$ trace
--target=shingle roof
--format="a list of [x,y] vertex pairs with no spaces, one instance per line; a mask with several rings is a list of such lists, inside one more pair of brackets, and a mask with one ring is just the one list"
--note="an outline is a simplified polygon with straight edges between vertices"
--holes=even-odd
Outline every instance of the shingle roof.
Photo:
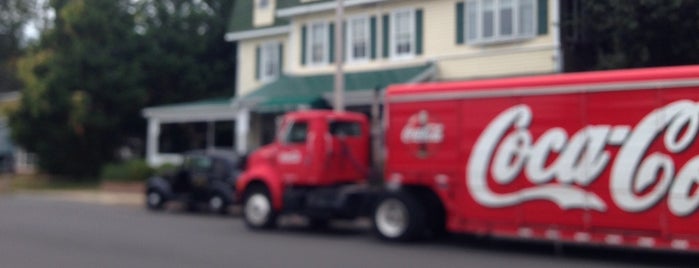
[[301,0],[278,0],[277,7],[279,9],[293,7],[297,6],[315,4],[325,2],[333,2],[333,0],[323,0],[311,1],[301,2]]
[[[273,27],[286,25],[290,22],[286,19],[275,18],[275,24],[262,27],[254,27],[253,22],[254,4],[255,0],[237,0],[233,6],[232,15],[228,27],[228,32],[232,32],[232,33]],[[278,0],[278,5],[287,2],[284,0]],[[296,2],[296,0],[293,0],[289,2]]]

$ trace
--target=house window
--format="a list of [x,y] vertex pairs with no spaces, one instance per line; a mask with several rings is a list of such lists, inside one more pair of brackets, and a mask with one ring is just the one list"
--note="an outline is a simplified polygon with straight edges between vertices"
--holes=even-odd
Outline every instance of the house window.
[[414,16],[415,12],[412,10],[400,10],[392,13],[392,22],[391,47],[392,56],[395,58],[409,57],[414,55],[415,49],[415,27]]
[[265,81],[273,80],[277,78],[280,72],[280,46],[278,42],[269,42],[261,45],[260,50],[260,65],[257,67],[259,68],[260,80]]
[[347,57],[350,62],[355,61],[361,61],[368,60],[369,56],[370,42],[370,38],[369,19],[365,15],[360,17],[350,18],[347,24],[347,42],[348,46]]
[[318,22],[310,24],[310,31],[308,35],[308,45],[309,43],[307,54],[308,59],[306,60],[312,65],[319,65],[326,64],[328,60],[328,27],[327,23],[323,22]]
[[258,2],[258,8],[262,9],[266,9],[269,5],[269,0],[257,0]]
[[464,6],[466,17],[465,22],[466,38],[469,43],[476,44],[498,43],[499,42],[530,38],[535,36],[536,10],[534,0],[467,0]]

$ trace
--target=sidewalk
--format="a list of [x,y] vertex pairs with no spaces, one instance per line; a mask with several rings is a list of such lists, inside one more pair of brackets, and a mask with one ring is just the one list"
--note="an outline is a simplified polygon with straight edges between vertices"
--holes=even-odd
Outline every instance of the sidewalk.
[[14,194],[39,196],[53,199],[57,199],[77,202],[98,204],[111,205],[143,206],[145,203],[145,197],[143,189],[143,184],[131,184],[109,183],[103,183],[99,188],[87,189],[11,189],[9,179],[0,176],[0,194]]
[[23,191],[18,191],[19,194],[27,194],[38,195],[49,198],[86,203],[110,205],[142,206],[145,201],[144,193],[126,192],[117,192],[105,190],[25,190]]

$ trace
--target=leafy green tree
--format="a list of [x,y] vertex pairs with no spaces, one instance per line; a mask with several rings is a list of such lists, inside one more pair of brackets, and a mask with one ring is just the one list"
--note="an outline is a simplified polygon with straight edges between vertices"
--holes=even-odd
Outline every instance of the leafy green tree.
[[636,1],[620,0],[572,0],[562,2],[562,19],[566,67],[566,71],[578,71],[598,69],[611,69],[694,64],[699,63],[699,38],[695,37],[699,30],[699,1],[691,0],[640,0]]
[[48,29],[43,32],[40,39],[19,62],[19,76],[24,84],[23,97],[19,108],[11,115],[10,122],[14,140],[27,150],[37,154],[39,167],[49,173],[74,177],[94,178],[104,164],[116,159],[116,150],[135,137],[141,138],[145,132],[145,122],[139,112],[146,106],[183,101],[190,101],[213,96],[232,96],[232,83],[234,47],[223,39],[233,2],[228,0],[51,0],[50,5],[56,14]]
[[22,101],[18,110],[11,115],[10,120],[14,140],[28,150],[37,154],[40,168],[53,174],[88,177],[96,175],[104,163],[114,159],[116,150],[130,133],[127,126],[133,121],[141,120],[139,112],[145,102],[146,92],[142,86],[143,72],[138,61],[131,60],[138,59],[142,49],[133,30],[135,26],[133,16],[126,11],[131,4],[130,0],[95,1],[91,0],[52,0],[51,5],[56,11],[54,27],[43,34],[40,44],[26,57],[20,61],[20,76],[25,84]]
[[[236,51],[233,44],[224,40],[224,37],[234,1],[230,0],[138,0],[135,14],[137,22],[136,30],[142,35],[147,52],[142,55],[143,70],[148,74],[144,85],[148,90],[147,106],[152,106],[197,100],[215,97],[230,97],[234,95],[233,89],[235,68],[234,59]],[[176,141],[183,141],[176,147],[185,148],[200,148],[197,142],[203,134],[199,124],[176,124],[163,128],[171,131],[162,137]]]
[[24,27],[35,17],[36,1],[24,0],[0,0],[0,92],[17,90],[20,88],[19,81],[16,77],[16,63],[18,58],[22,52],[22,43],[25,38],[24,33]]
[[224,40],[227,22],[232,9],[233,0],[138,0],[136,16],[137,24],[136,29],[142,36],[148,53],[144,53],[143,68],[148,74],[145,84],[149,91],[148,106],[189,101],[210,97],[233,96],[233,84],[232,78],[235,71],[233,61],[235,55],[234,46]]

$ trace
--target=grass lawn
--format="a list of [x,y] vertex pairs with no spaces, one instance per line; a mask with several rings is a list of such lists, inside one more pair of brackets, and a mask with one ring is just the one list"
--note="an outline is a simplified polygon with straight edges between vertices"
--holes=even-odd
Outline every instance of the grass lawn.
[[6,181],[0,184],[0,192],[5,191],[28,190],[85,190],[98,189],[100,184],[99,180],[82,180],[82,181],[66,179],[58,179],[50,176],[37,174],[39,175],[5,175],[0,178],[0,181]]

